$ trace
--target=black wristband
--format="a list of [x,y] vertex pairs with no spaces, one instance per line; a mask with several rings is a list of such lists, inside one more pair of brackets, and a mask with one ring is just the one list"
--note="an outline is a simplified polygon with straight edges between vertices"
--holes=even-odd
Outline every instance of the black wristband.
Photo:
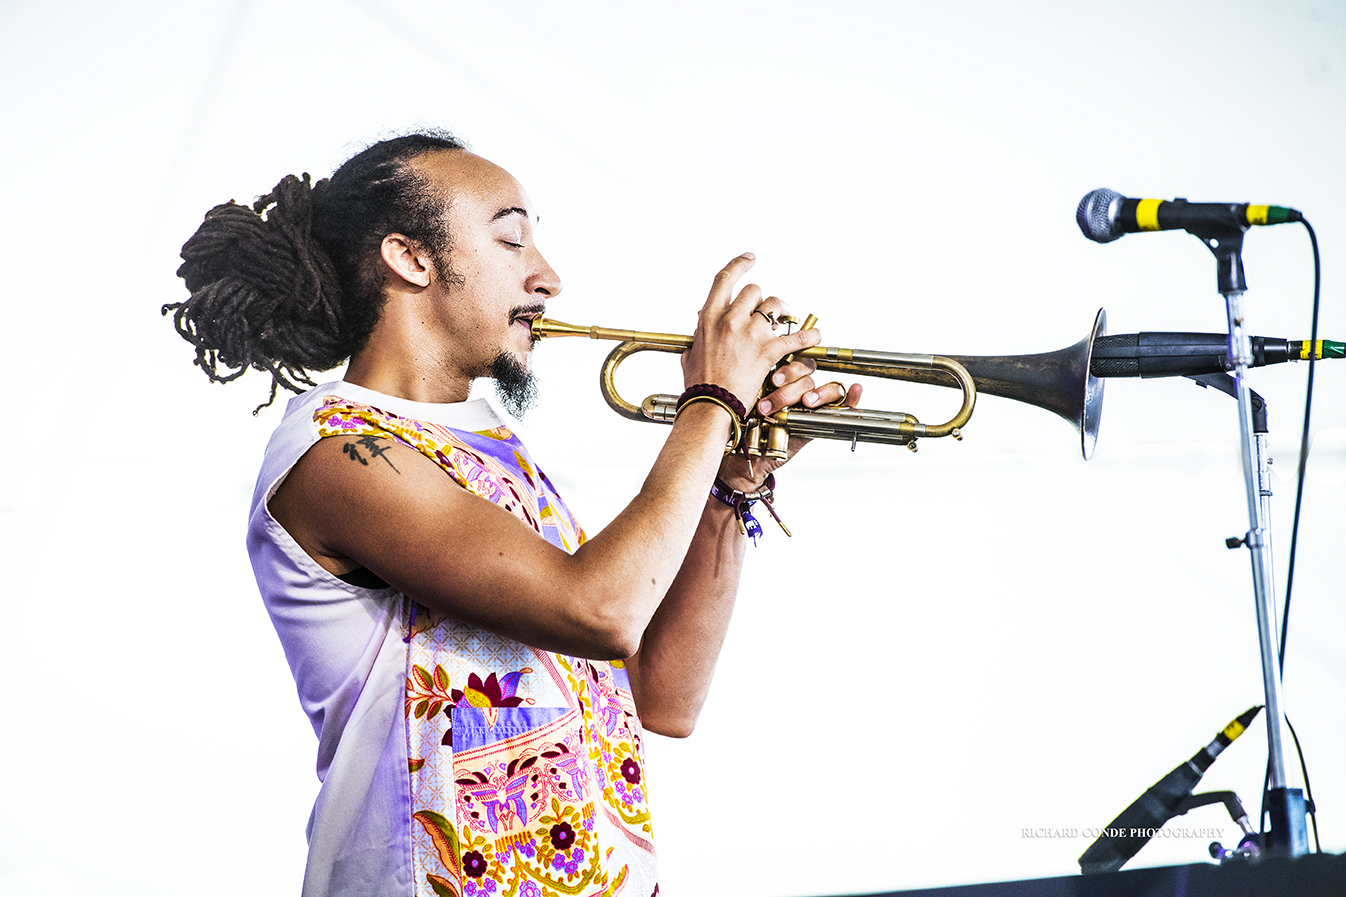
[[697,397],[706,397],[716,399],[727,405],[732,412],[736,414],[741,423],[746,421],[747,413],[744,407],[737,397],[727,390],[717,385],[708,383],[694,384],[685,390],[678,399],[676,408],[680,410],[684,404]]

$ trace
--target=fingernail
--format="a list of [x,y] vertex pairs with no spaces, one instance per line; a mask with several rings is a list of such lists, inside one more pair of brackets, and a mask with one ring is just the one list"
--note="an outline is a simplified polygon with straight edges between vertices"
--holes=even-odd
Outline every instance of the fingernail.
[[741,257],[748,260],[755,260],[755,255],[751,252],[744,252]]
[[762,400],[758,406],[759,413],[763,415],[768,415],[771,411],[771,406],[770,402],[766,400]]
[[812,391],[805,394],[804,399],[809,402],[814,402],[818,401],[819,396],[817,392],[812,392]]
[[783,373],[777,372],[773,374],[772,379],[773,385],[780,386],[784,384],[785,380]]

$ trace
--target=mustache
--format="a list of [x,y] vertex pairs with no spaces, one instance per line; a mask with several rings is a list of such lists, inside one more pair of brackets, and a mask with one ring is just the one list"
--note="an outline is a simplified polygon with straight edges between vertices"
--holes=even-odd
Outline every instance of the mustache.
[[[525,306],[518,306],[512,309],[509,316],[510,326],[520,321],[525,321],[531,324],[532,320],[545,312],[545,303],[535,303]],[[535,336],[531,336],[531,345],[536,345],[539,339]]]
[[524,319],[531,320],[545,312],[545,304],[541,303],[536,303],[525,306],[518,306],[511,309],[509,315],[509,319],[511,323]]

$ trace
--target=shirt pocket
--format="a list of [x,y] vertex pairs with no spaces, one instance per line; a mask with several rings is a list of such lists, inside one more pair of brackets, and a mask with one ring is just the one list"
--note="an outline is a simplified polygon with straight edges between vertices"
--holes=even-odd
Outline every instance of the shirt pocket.
[[450,710],[452,733],[444,749],[452,751],[457,837],[460,849],[463,892],[490,892],[489,880],[502,887],[509,881],[535,881],[566,893],[593,886],[602,875],[603,848],[599,843],[595,818],[598,777],[587,754],[581,713],[571,708],[507,707],[455,707]]

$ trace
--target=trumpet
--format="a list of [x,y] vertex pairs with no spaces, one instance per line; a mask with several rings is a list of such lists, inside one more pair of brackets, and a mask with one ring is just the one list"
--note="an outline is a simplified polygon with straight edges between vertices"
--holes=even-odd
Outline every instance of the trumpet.
[[[818,370],[961,388],[964,397],[958,411],[946,422],[926,425],[909,413],[832,406],[784,408],[764,420],[754,419],[745,432],[743,448],[750,457],[784,458],[789,435],[851,442],[853,452],[859,442],[904,445],[915,452],[918,438],[951,436],[958,441],[973,411],[978,391],[1041,407],[1067,420],[1080,433],[1082,454],[1087,461],[1096,445],[1102,398],[1102,383],[1088,371],[1094,341],[1106,332],[1106,313],[1100,308],[1089,334],[1074,346],[1038,355],[1000,356],[930,355],[815,346],[793,355],[814,360]],[[640,352],[651,351],[681,354],[692,344],[692,336],[568,324],[539,316],[531,324],[533,338],[582,337],[619,342],[605,360],[600,371],[600,389],[609,407],[630,420],[671,423],[676,415],[677,395],[650,394],[638,407],[621,396],[615,385],[615,371],[627,358]],[[816,320],[811,316],[803,325],[806,330]]]

